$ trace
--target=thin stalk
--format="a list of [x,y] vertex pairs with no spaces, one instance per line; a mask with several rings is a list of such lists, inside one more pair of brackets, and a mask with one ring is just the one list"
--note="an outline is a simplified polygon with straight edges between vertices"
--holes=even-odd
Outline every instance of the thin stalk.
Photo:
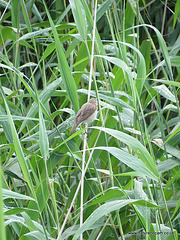
[[[81,195],[80,210],[80,228],[83,224],[83,207],[84,191],[84,183],[85,169],[85,165],[86,151],[87,139],[87,135],[85,132],[84,137],[84,142],[83,151],[82,166],[82,171],[81,175],[82,173],[81,182]],[[83,232],[80,236],[80,240],[83,240]]]
[[[62,225],[58,235],[57,240],[60,240],[61,238],[61,236],[65,226],[70,213],[75,201],[75,199],[76,199],[82,183],[81,184],[83,177],[84,179],[85,174],[87,170],[92,157],[94,152],[94,146],[93,148],[90,154],[89,158],[85,167],[84,173],[83,171],[81,177],[81,178],[78,185],[75,193],[70,206],[67,213]],[[96,145],[98,140],[101,133],[101,131],[99,131],[99,133],[97,137],[96,141],[94,145],[95,147]]]
[[4,215],[3,204],[2,189],[2,178],[3,174],[1,166],[1,163],[0,166],[0,177],[1,175],[0,180],[0,222],[1,228],[0,235],[0,239],[5,240],[6,240],[6,234],[4,222]]
[[[84,191],[84,185],[85,167],[86,150],[87,140],[87,135],[85,132],[84,139],[83,153],[82,166],[82,170],[81,187],[81,197],[80,214],[80,228],[83,224],[83,203],[84,195],[83,197]],[[93,31],[92,36],[93,34],[92,45],[91,55],[90,70],[89,84],[88,93],[88,102],[90,98],[91,86],[93,70],[94,51],[95,42],[95,38],[96,22],[96,18],[97,4],[97,0],[95,2],[94,16]],[[80,240],[83,240],[83,233],[81,233],[80,238]],[[88,123],[87,125],[87,122],[85,126],[87,130]]]

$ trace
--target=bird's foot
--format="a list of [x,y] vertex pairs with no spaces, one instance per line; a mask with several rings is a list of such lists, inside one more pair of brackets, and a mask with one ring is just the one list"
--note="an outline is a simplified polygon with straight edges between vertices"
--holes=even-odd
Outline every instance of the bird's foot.
[[87,137],[87,130],[85,128],[84,135],[86,134]]

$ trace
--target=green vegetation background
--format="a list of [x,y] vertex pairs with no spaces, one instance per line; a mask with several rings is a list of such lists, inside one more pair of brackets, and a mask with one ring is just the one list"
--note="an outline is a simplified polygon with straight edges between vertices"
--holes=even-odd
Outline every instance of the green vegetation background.
[[[180,0],[164,1],[131,0],[127,1],[110,0],[98,1],[75,0],[65,1],[25,0],[0,1],[0,170],[0,239],[24,240],[29,239],[105,239],[177,239],[180,228],[180,102]],[[88,94],[98,100],[99,111],[97,118],[88,130],[87,140],[82,125],[73,135],[69,137],[69,132],[73,124],[75,114],[83,103],[87,101]],[[83,199],[80,188],[83,184]],[[83,146],[86,141],[86,152]]]

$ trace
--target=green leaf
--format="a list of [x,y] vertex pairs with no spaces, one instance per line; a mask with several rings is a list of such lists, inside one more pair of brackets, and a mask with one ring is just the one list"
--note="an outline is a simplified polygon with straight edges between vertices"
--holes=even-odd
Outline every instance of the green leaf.
[[116,188],[114,189],[109,189],[103,192],[102,194],[103,195],[99,197],[97,196],[96,195],[96,199],[89,204],[88,203],[88,207],[92,206],[93,205],[102,203],[108,201],[118,199],[122,196],[124,195],[121,190],[122,189]]
[[140,50],[144,57],[146,66],[146,71],[148,74],[149,70],[149,69],[151,61],[151,44],[149,40],[144,40],[141,45],[141,46]]
[[159,85],[161,86],[156,86],[152,87],[154,90],[165,98],[175,103],[176,102],[176,98],[175,97],[165,85]]
[[137,155],[148,169],[157,177],[159,176],[156,165],[153,159],[145,147],[135,138],[123,132],[117,131],[117,130],[100,127],[93,127],[91,128],[97,129],[101,131],[103,131],[114,137],[123,142],[131,148]]
[[[40,104],[45,104],[47,100],[51,97],[55,90],[57,89],[61,82],[61,79],[58,79],[54,81],[50,84],[41,92],[39,96],[39,101],[42,103]],[[38,105],[36,101],[35,101],[30,108],[27,114],[27,119],[25,119],[21,126],[20,130],[18,131],[20,132],[22,131],[29,121],[28,117],[29,118],[34,117],[38,112]]]
[[159,208],[159,206],[148,201],[142,200],[137,200],[130,199],[126,200],[117,200],[108,202],[104,204],[95,210],[87,219],[84,223],[77,231],[73,238],[73,240],[77,240],[81,233],[82,233],[86,231],[97,221],[104,216],[105,216],[111,212],[118,210],[122,209],[121,208],[130,204],[135,204],[142,206],[157,208]]
[[39,108],[39,119],[40,123],[39,128],[39,144],[41,153],[44,159],[47,160],[47,159],[49,155],[49,143],[46,131],[46,128],[42,112],[40,105]]
[[114,1],[115,0],[107,0],[103,2],[102,2],[98,8],[97,12],[96,21],[97,23],[100,18],[101,20],[101,17],[105,14],[108,9],[109,11],[109,9],[111,5]]
[[46,33],[52,30],[52,28],[50,27],[48,28],[42,29],[32,32],[24,34],[23,36],[18,39],[18,41],[27,40],[28,39],[35,38],[37,36],[41,36],[43,33],[45,36]]
[[180,161],[172,158],[173,159],[168,159],[164,161],[159,163],[157,166],[159,173],[162,173],[168,171],[173,168],[179,165],[180,165]]
[[[23,208],[19,207],[13,207],[15,208],[11,208],[10,210],[7,210],[5,209],[4,215],[7,215],[5,216],[10,215],[15,215],[16,213],[16,215],[21,213],[24,212],[32,212],[32,214],[37,211],[32,209],[21,207]],[[18,199],[17,197],[16,199]],[[20,197],[19,199],[21,199]]]
[[[100,100],[101,99],[107,101],[115,106],[121,107],[122,108],[126,108],[130,109],[134,111],[135,110],[131,105],[120,99],[115,97],[110,97],[106,95],[99,93]],[[78,93],[82,93],[87,95],[88,94],[88,90],[84,89],[80,89],[79,88]],[[96,97],[95,93],[92,90],[91,96]],[[131,98],[128,94],[125,96],[129,97],[130,101],[131,99]]]
[[151,171],[146,165],[138,158],[124,151],[114,147],[106,147],[102,146],[104,147],[97,147],[93,149],[98,149],[107,151],[108,152],[118,159],[118,160],[122,162],[131,168],[136,172],[136,175],[141,176],[145,176],[155,180],[156,181],[158,181],[158,177],[154,174],[154,171]]
[[46,49],[41,60],[43,60],[49,56],[54,50],[55,50],[56,46],[54,41],[53,43],[49,44]]
[[[25,239],[37,240],[41,239],[42,240],[46,240],[47,239],[45,235],[39,231],[32,231],[28,233],[25,233],[24,236],[28,237]],[[20,240],[24,240],[22,239],[24,238],[20,239]]]
[[152,143],[153,142],[154,143],[159,147],[164,150],[167,150],[165,151],[173,156],[178,158],[179,160],[180,158],[180,150],[178,150],[178,149],[174,147],[169,144],[166,144],[165,147],[166,145],[165,149],[164,146],[165,145],[160,143],[162,142],[157,140],[159,139],[153,139]]
[[4,27],[0,26],[0,33],[1,31],[0,38],[0,44],[1,46],[3,42],[5,42],[9,37],[10,39],[11,34],[13,30],[12,28],[8,27]]
[[20,194],[16,192],[6,189],[2,189],[2,191],[3,199],[12,198],[26,200],[30,200],[35,201],[33,198],[22,194]]
[[171,86],[172,85],[173,86],[180,87],[180,83],[178,82],[171,81],[158,79],[152,79],[152,81],[154,81],[162,83],[167,84]]
[[84,8],[80,0],[69,0],[73,14],[76,24],[76,25],[78,29],[78,31],[83,41],[85,41],[87,37],[87,26],[86,15],[84,9]]
[[131,73],[130,69],[126,63],[122,60],[118,58],[105,56],[100,55],[96,55],[95,57],[99,57],[104,59],[112,63],[113,64],[114,64],[125,71],[127,74],[131,75]]
[[52,30],[55,40],[56,47],[57,53],[58,62],[60,71],[65,88],[70,99],[72,104],[75,111],[78,112],[79,108],[79,105],[77,92],[76,87],[71,71],[69,67],[62,48],[57,31],[50,15],[44,0],[43,1],[46,11]]
[[2,89],[1,84],[0,86],[0,91],[3,98],[7,113],[10,126],[12,136],[15,150],[18,158],[19,163],[25,178],[27,182],[32,193],[33,193],[33,187],[31,178],[29,172],[28,166],[26,161],[25,158],[20,141],[14,124],[11,113],[10,114],[9,106],[8,106],[6,98]]
[[177,0],[175,7],[174,19],[173,24],[173,28],[174,28],[177,21],[180,10],[180,0]]

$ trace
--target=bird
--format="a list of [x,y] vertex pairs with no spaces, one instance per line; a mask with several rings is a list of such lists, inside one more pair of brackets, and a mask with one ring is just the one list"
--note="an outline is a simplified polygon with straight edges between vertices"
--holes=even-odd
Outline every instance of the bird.
[[96,98],[91,98],[87,103],[83,104],[79,111],[75,117],[74,124],[70,132],[70,135],[74,132],[77,127],[82,123],[89,123],[95,120],[95,119],[97,115],[97,102]]

